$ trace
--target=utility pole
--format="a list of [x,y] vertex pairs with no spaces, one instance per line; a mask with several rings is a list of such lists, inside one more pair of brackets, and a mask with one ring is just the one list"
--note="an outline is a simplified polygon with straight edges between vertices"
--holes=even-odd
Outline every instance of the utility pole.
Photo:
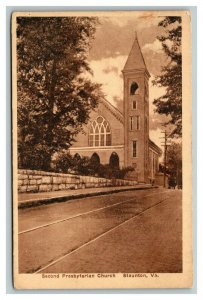
[[164,179],[163,186],[166,187],[166,169],[167,153],[167,147],[169,144],[167,143],[168,139],[168,135],[166,129],[165,130],[161,132],[162,134],[163,132],[164,136],[160,138],[165,140],[163,142],[161,145],[164,146],[164,174],[163,181]]
[[166,141],[167,143],[167,137],[166,130],[163,130],[165,131],[161,133],[164,133],[164,187],[166,187],[166,156],[167,146]]

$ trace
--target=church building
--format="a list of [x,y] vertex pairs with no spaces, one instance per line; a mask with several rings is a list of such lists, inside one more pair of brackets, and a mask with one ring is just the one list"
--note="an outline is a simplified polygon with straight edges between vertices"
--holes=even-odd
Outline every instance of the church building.
[[101,98],[96,109],[91,112],[88,124],[83,127],[84,132],[80,132],[76,137],[76,141],[70,149],[70,154],[92,157],[102,164],[117,164],[120,168],[130,166],[134,168],[134,171],[128,173],[127,179],[136,180],[139,182],[150,182],[154,180],[159,167],[159,156],[161,156],[162,151],[154,142],[149,139],[149,87],[148,82],[150,77],[136,35],[135,39],[124,67],[122,71],[123,75],[123,114],[107,100],[105,98]]

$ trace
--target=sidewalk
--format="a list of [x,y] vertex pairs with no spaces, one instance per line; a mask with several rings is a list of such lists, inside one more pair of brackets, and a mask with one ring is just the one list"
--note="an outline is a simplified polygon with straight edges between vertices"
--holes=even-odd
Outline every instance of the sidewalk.
[[64,202],[69,200],[82,198],[108,194],[121,192],[133,190],[140,190],[147,189],[158,188],[158,186],[153,186],[150,184],[139,184],[135,186],[108,187],[98,188],[90,188],[74,190],[53,191],[49,192],[33,193],[19,193],[18,196],[18,207],[21,208],[25,208],[30,207],[57,202]]

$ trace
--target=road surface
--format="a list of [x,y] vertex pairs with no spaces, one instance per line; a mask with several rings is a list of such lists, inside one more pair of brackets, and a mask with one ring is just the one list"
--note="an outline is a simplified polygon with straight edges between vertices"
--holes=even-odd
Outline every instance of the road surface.
[[182,272],[182,210],[181,205],[182,193],[178,190],[160,189],[121,192],[117,194],[106,195],[40,206],[35,208],[19,209],[19,273],[119,273],[141,273]]

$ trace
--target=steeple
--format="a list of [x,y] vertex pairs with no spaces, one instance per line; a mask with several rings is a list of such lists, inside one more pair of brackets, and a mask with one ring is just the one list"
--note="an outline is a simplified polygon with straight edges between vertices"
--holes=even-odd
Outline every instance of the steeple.
[[138,41],[137,34],[135,34],[135,38],[130,52],[123,70],[124,92],[123,102],[124,112],[124,162],[125,166],[131,166],[135,169],[129,174],[129,178],[143,182],[147,182],[148,151],[149,131],[148,127],[149,111],[149,89],[148,82],[150,76],[145,63]]
[[138,70],[146,70],[146,71],[149,76],[149,73],[146,66],[141,50],[139,44],[137,36],[137,32],[135,32],[135,37],[134,42],[133,44],[130,52],[123,70],[123,72],[133,71]]

